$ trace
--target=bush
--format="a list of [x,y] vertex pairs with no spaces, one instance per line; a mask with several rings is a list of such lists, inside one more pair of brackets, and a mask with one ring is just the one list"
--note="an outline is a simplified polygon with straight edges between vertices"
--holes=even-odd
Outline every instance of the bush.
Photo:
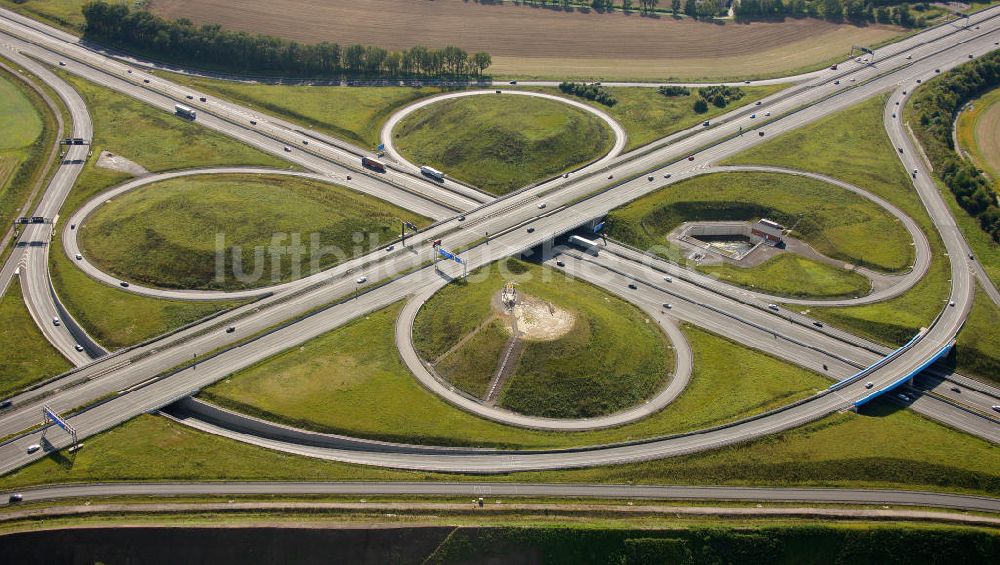
[[680,86],[661,86],[658,90],[659,93],[663,95],[668,97],[689,96],[691,92],[689,88],[684,87]]
[[708,111],[708,105],[704,98],[699,98],[694,104],[693,108],[695,112],[700,114]]
[[561,92],[594,101],[606,106],[611,107],[617,103],[617,99],[612,95],[607,90],[596,84],[577,83],[569,82],[563,82],[558,86]]

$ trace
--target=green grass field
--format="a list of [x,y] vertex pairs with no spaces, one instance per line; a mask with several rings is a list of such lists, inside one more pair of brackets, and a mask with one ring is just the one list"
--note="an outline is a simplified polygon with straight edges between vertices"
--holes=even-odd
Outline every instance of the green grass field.
[[1000,310],[981,289],[977,289],[973,307],[967,320],[959,333],[956,346],[949,359],[960,372],[1000,384],[1000,322]]
[[41,117],[29,98],[22,92],[21,88],[6,78],[0,77],[0,151],[15,149],[20,149],[33,144],[42,132],[43,123]]
[[203,390],[203,399],[262,418],[309,429],[389,441],[427,444],[522,448],[565,447],[642,438],[702,428],[743,417],[785,404],[829,385],[826,378],[694,328],[683,329],[695,354],[694,372],[689,386],[674,403],[655,415],[622,427],[589,432],[569,433],[541,432],[506,426],[472,416],[424,389],[405,367],[394,346],[394,325],[401,303],[358,320],[233,375]]
[[[888,404],[876,403],[859,415],[849,412],[834,415],[802,427],[748,443],[683,457],[577,470],[500,474],[488,479],[503,481],[773,486],[802,487],[902,488],[965,492],[990,496],[1000,495],[1000,449],[986,441],[959,432]],[[358,481],[409,480],[483,480],[483,476],[399,471],[311,459],[264,449],[200,432],[164,418],[146,414],[86,441],[88,446],[73,455],[60,452],[0,478],[0,488],[9,489],[30,485],[80,482],[183,480],[334,480]]]
[[[56,119],[40,95],[25,83],[5,70],[0,69],[0,221],[5,226],[1,229],[5,231],[19,213],[33,189],[47,171],[44,166],[49,156],[58,129]],[[4,64],[17,70],[21,69],[4,59]]]
[[[499,396],[499,405],[524,414],[564,418],[591,417],[611,413],[638,403],[654,394],[662,385],[673,365],[673,359],[663,332],[634,306],[596,287],[542,267],[512,261],[519,273],[517,291],[521,296],[545,301],[572,314],[576,320],[568,333],[551,341],[525,341],[525,347],[510,379]],[[447,286],[421,309],[414,324],[415,343],[426,360],[435,360],[469,333],[436,335],[435,329],[454,325],[457,317],[470,317],[464,323],[479,327],[492,313],[488,305],[508,279],[491,264],[483,278],[476,271],[469,276],[477,282]],[[444,376],[457,386],[468,384],[467,392],[481,396],[492,377],[509,336],[502,328],[492,325],[445,359]],[[473,318],[471,312],[484,314]],[[439,341],[430,347],[429,340]]]
[[[101,150],[107,150],[135,161],[152,172],[212,165],[253,165],[286,167],[281,160],[114,92],[62,72],[62,77],[83,95],[95,126],[92,153],[60,214],[66,216],[95,195],[130,178],[129,174],[98,168],[94,165]],[[50,273],[56,290],[66,307],[88,332],[105,347],[115,349],[130,345],[230,306],[235,303],[192,303],[151,299],[120,291],[92,280],[76,268],[65,255],[57,238],[50,253]]]
[[95,281],[78,269],[62,250],[61,245],[55,242],[50,257],[50,275],[64,305],[87,332],[106,348],[113,350],[135,344],[211,314],[241,304],[237,301],[179,301],[155,299],[120,290]]
[[[666,235],[685,221],[748,220],[766,217],[794,229],[790,235],[806,242],[818,251],[830,257],[886,271],[900,271],[913,262],[913,253],[908,234],[896,218],[873,203],[853,193],[814,179],[792,175],[769,173],[739,172],[703,175],[669,186],[612,211],[608,218],[608,235],[645,250],[666,244]],[[868,235],[872,233],[880,234],[876,245]]]
[[[770,86],[741,87],[745,95],[740,99],[731,103],[725,108],[719,108],[710,103],[708,112],[701,114],[694,113],[693,105],[699,97],[695,88],[689,96],[666,97],[653,88],[621,87],[608,87],[607,89],[618,101],[615,106],[609,107],[580,98],[571,96],[567,97],[589,104],[607,113],[624,127],[628,136],[627,151],[640,147],[661,138],[713,119],[717,116],[747,105],[785,89],[789,85],[768,85]],[[558,95],[564,95],[556,88],[533,88],[531,89]]]
[[871,286],[868,278],[853,272],[841,269],[791,253],[785,253],[772,258],[755,267],[744,268],[728,264],[700,267],[699,270],[715,276],[724,281],[759,291],[782,296],[803,297],[829,297],[860,296],[868,294]]
[[24,303],[19,283],[16,279],[0,299],[0,342],[4,353],[0,357],[0,398],[4,398],[32,383],[61,373],[71,368],[71,364],[50,345],[33,320]]
[[[909,291],[899,297],[876,304],[843,308],[813,308],[810,313],[820,319],[874,340],[890,344],[903,344],[936,316],[947,300],[949,285],[949,266],[943,255],[944,247],[912,184],[882,126],[882,109],[886,98],[874,98],[804,127],[777,137],[730,160],[727,164],[759,164],[785,166],[822,173],[855,184],[887,199],[912,217],[928,235],[932,252],[932,263],[929,273]],[[872,239],[866,238],[858,243],[870,245]],[[877,240],[884,241],[880,232]]]
[[393,133],[397,148],[408,159],[417,164],[427,164],[493,194],[502,195],[537,181],[543,180],[591,161],[607,153],[613,145],[613,134],[603,121],[587,112],[556,101],[521,96],[499,95],[479,95],[439,102],[415,112],[398,124]]
[[97,157],[103,149],[129,159],[152,172],[218,165],[241,165],[268,166],[285,169],[291,166],[287,161],[265,153],[189,121],[66,73],[59,73],[84,97],[94,125],[93,154],[88,161],[63,210],[64,216],[101,191],[129,178],[128,174],[97,168],[95,164]]
[[310,86],[245,83],[210,79],[165,72],[158,72],[164,77],[179,84],[188,85],[204,93],[233,101],[288,120],[372,150],[378,145],[381,128],[387,119],[399,109],[417,100],[447,91],[441,87],[364,87]]
[[[395,238],[402,219],[423,227],[431,221],[385,202],[342,186],[293,177],[273,175],[209,175],[166,180],[126,194],[101,207],[80,227],[82,247],[90,260],[106,271],[130,280],[161,287],[231,290],[271,285],[311,274],[314,268],[325,269],[343,261],[378,248]],[[216,273],[217,236],[224,236],[225,264],[223,273]],[[298,238],[302,255],[293,256],[286,248],[293,245],[293,238]],[[234,247],[242,248],[238,270],[234,262]],[[256,248],[269,250],[256,258]]]
[[[6,8],[40,20],[51,25],[58,27],[76,34],[82,33],[85,22],[81,9],[87,0],[0,0],[0,5]],[[121,0],[130,4],[134,4],[136,0]]]

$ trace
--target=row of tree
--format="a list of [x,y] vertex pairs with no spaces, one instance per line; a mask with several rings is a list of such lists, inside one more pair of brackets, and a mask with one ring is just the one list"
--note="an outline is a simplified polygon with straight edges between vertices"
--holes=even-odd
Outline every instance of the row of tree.
[[935,173],[953,193],[961,207],[977,219],[981,228],[992,236],[994,242],[1000,243],[1000,210],[998,206],[997,195],[990,181],[970,162],[962,158],[956,151],[952,134],[954,120],[964,104],[984,92],[1000,86],[1000,51],[995,51],[985,57],[962,65],[920,88],[915,94],[912,104],[915,122],[914,131],[934,166]]
[[594,101],[606,106],[611,107],[617,104],[617,100],[609,91],[597,84],[593,83],[589,84],[585,83],[563,82],[558,86],[561,92]]
[[334,43],[304,44],[271,36],[224,30],[218,25],[195,26],[187,19],[169,21],[142,9],[131,9],[127,4],[96,1],[84,5],[83,12],[86,21],[85,36],[128,49],[149,53],[158,58],[245,71],[292,73],[308,75],[388,76],[457,77],[481,76],[492,63],[490,55],[483,52],[471,54],[457,47],[431,48],[419,46],[399,51],[389,51],[381,47],[352,44],[345,46]]
[[928,3],[915,3],[912,12],[909,3],[898,0],[740,0],[734,9],[734,17],[739,21],[764,20],[777,20],[786,17],[800,18],[805,17],[823,18],[834,21],[846,20],[857,23],[874,22],[899,25],[905,27],[925,27],[926,18],[918,13],[929,9]]

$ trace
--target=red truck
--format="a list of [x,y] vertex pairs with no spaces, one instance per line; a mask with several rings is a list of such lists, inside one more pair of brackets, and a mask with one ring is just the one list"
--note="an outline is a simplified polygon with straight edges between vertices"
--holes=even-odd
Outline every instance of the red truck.
[[386,173],[386,169],[384,164],[376,160],[366,157],[362,157],[362,163],[363,167],[382,173]]

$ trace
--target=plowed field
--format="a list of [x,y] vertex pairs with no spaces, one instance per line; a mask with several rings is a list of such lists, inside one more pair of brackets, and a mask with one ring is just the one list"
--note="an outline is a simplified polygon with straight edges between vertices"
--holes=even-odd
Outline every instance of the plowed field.
[[243,0],[237,5],[228,0],[151,0],[150,9],[169,18],[186,17],[197,23],[218,23],[227,28],[275,35],[307,42],[329,41],[378,45],[389,48],[405,48],[420,44],[437,48],[451,43],[471,51],[488,51],[493,57],[492,74],[531,77],[647,79],[747,77],[791,72],[847,53],[854,44],[870,45],[897,35],[899,29],[882,26],[855,27],[816,20],[789,20],[783,23],[765,23],[717,25],[663,17],[572,12],[527,6],[483,4],[454,0]]

